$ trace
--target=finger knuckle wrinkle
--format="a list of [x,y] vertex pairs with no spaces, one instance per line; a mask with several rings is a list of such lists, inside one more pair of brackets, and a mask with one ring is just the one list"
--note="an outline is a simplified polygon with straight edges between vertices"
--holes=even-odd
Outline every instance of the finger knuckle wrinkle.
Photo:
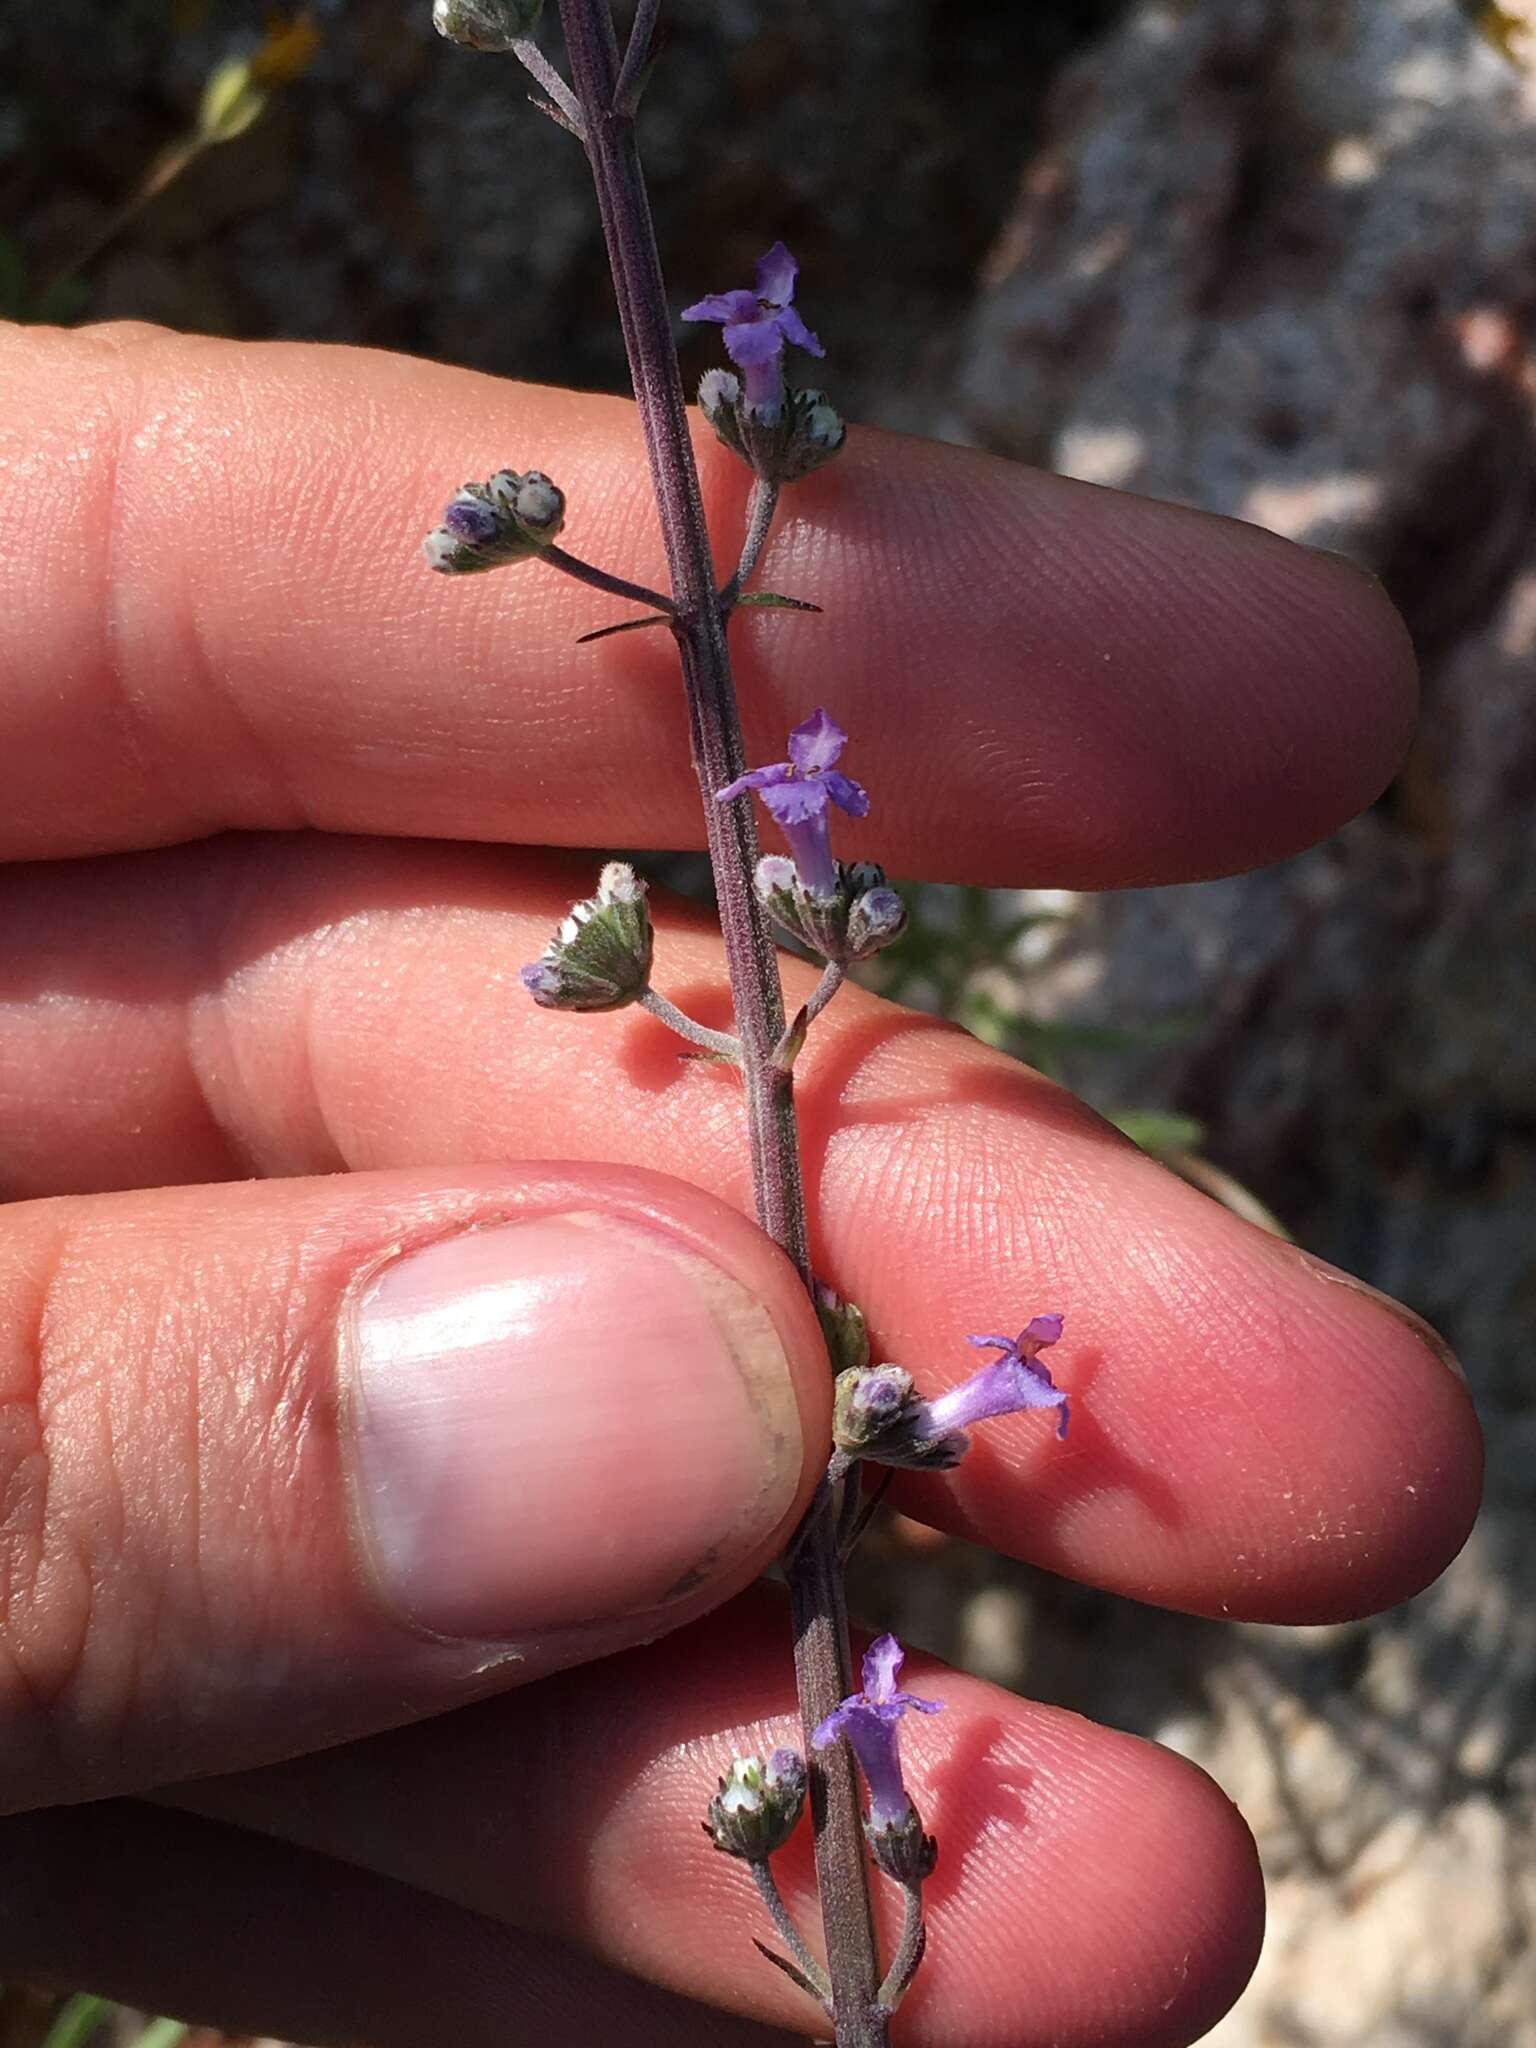
[[55,1258],[34,1255],[0,1263],[0,1736],[7,1758],[0,1780],[14,1781],[30,1750],[58,1748],[70,1694],[85,1666],[97,1601],[100,1560],[112,1546],[120,1518],[111,1472],[81,1455],[76,1377],[53,1352]]

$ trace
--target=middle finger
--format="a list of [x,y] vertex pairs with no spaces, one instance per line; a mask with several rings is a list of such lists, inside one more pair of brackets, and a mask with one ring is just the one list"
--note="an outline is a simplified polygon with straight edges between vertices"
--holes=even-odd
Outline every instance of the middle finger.
[[[1262,1235],[1163,1172],[1058,1087],[952,1029],[850,989],[820,1023],[801,1062],[799,1095],[818,1269],[867,1308],[881,1353],[912,1368],[925,1392],[954,1382],[973,1361],[962,1338],[1051,1308],[1067,1315],[1060,1374],[1075,1399],[1072,1437],[1059,1447],[1036,1416],[996,1423],[957,1473],[907,1484],[906,1503],[928,1519],[1110,1589],[1198,1611],[1308,1621],[1366,1612],[1418,1590],[1455,1552],[1476,1509],[1477,1431],[1464,1389],[1414,1324],[1293,1249]],[[16,1195],[232,1177],[557,1158],[658,1165],[749,1208],[739,1086],[730,1074],[679,1058],[678,1041],[643,1013],[574,1018],[534,1010],[516,976],[590,875],[568,860],[459,847],[301,838],[240,840],[125,859],[13,870],[0,885],[0,950],[8,995],[0,1011],[0,1179]],[[657,978],[663,990],[716,1025],[729,1020],[719,942],[690,911],[660,904]],[[811,977],[786,962],[792,999]]]

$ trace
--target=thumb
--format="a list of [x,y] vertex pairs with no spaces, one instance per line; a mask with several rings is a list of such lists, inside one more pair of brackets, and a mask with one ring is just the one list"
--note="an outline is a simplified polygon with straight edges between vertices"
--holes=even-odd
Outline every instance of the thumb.
[[13,1809],[250,1765],[428,1714],[679,1626],[750,1581],[776,1553],[808,1500],[825,1456],[830,1375],[814,1312],[784,1257],[742,1216],[680,1181],[626,1169],[542,1166],[424,1179],[395,1173],[57,1200],[0,1210],[0,1803]]

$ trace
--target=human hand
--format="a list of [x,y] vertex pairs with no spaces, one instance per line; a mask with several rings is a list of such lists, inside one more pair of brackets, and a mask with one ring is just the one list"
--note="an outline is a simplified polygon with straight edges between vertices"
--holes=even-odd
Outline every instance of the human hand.
[[[303,2040],[763,2041],[810,2010],[752,1951],[756,1900],[698,1829],[717,1770],[793,1716],[783,1613],[755,1579],[801,1512],[826,1454],[827,1372],[815,1321],[780,1255],[749,1223],[738,1092],[643,1015],[561,1018],[527,1006],[516,977],[591,872],[545,847],[700,843],[681,699],[666,635],[574,645],[611,607],[537,567],[450,585],[419,564],[419,536],[457,480],[505,459],[554,472],[581,552],[654,582],[659,553],[631,408],[358,351],[232,346],[116,329],[0,340],[11,406],[0,436],[0,961],[0,1353],[5,1359],[0,1737],[0,1964]],[[962,1333],[1049,1307],[1068,1313],[1069,1444],[1021,1418],[992,1426],[954,1474],[897,1482],[907,1512],[1115,1591],[1204,1613],[1322,1622],[1407,1596],[1455,1553],[1477,1504],[1478,1439],[1465,1391],[1414,1320],[1175,1182],[1054,1086],[949,1028],[850,990],[822,1021],[797,1070],[819,1268],[868,1309],[881,1348],[934,1388],[970,1369]],[[1412,717],[1412,662],[1394,615],[1356,571],[1244,528],[869,431],[793,496],[769,575],[826,616],[738,623],[738,673],[753,759],[824,696],[851,730],[879,834],[846,846],[903,874],[1094,888],[1222,873],[1296,850],[1371,800],[1394,769]],[[1208,1780],[1156,1748],[971,1680],[913,1672],[950,1710],[910,1730],[910,1776],[944,1856],[927,1892],[935,1944],[900,2025],[923,2048],[1186,2042],[1211,2023],[1252,1967],[1261,1913],[1251,1842]],[[686,907],[657,902],[659,982],[717,1023],[727,1017],[717,939]],[[725,515],[744,489],[737,464],[701,439],[706,492]],[[780,1859],[791,1903],[811,1892],[802,1842]]]

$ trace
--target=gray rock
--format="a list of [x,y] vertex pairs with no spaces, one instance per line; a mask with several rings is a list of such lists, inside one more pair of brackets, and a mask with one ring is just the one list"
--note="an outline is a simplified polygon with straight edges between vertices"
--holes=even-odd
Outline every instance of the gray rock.
[[[1529,1332],[1536,1293],[1536,866],[1530,850],[1536,784],[1536,523],[1532,493],[1532,259],[1536,249],[1536,89],[1450,0],[1194,0],[1144,6],[1066,78],[956,357],[937,423],[955,436],[1094,480],[1223,511],[1347,553],[1381,574],[1409,617],[1425,661],[1426,715],[1415,754],[1389,797],[1322,849],[1256,876],[1075,902],[1046,953],[986,971],[993,998],[1052,1024],[1062,1066],[1106,1107],[1151,1105],[1196,1115],[1211,1159],[1267,1201],[1309,1245],[1409,1301],[1446,1330],[1465,1357],[1491,1437],[1488,1507],[1469,1549],[1431,1593],[1377,1622],[1340,1631],[1217,1630],[1113,1610],[1086,1636],[1080,1608],[1036,1610],[1023,1681],[1117,1718],[1102,1671],[1115,1652],[1161,1668],[1159,1694],[1123,1716],[1211,1767],[1255,1825],[1273,1883],[1274,1926],[1256,1986],[1211,2038],[1227,2048],[1529,2047],[1536,2039],[1532,1906],[1536,1885],[1536,1557],[1528,1540],[1536,1470],[1536,1385]],[[1140,1042],[1073,1055],[1070,1037],[1138,1020]],[[995,1612],[965,1626],[994,1660]]]

